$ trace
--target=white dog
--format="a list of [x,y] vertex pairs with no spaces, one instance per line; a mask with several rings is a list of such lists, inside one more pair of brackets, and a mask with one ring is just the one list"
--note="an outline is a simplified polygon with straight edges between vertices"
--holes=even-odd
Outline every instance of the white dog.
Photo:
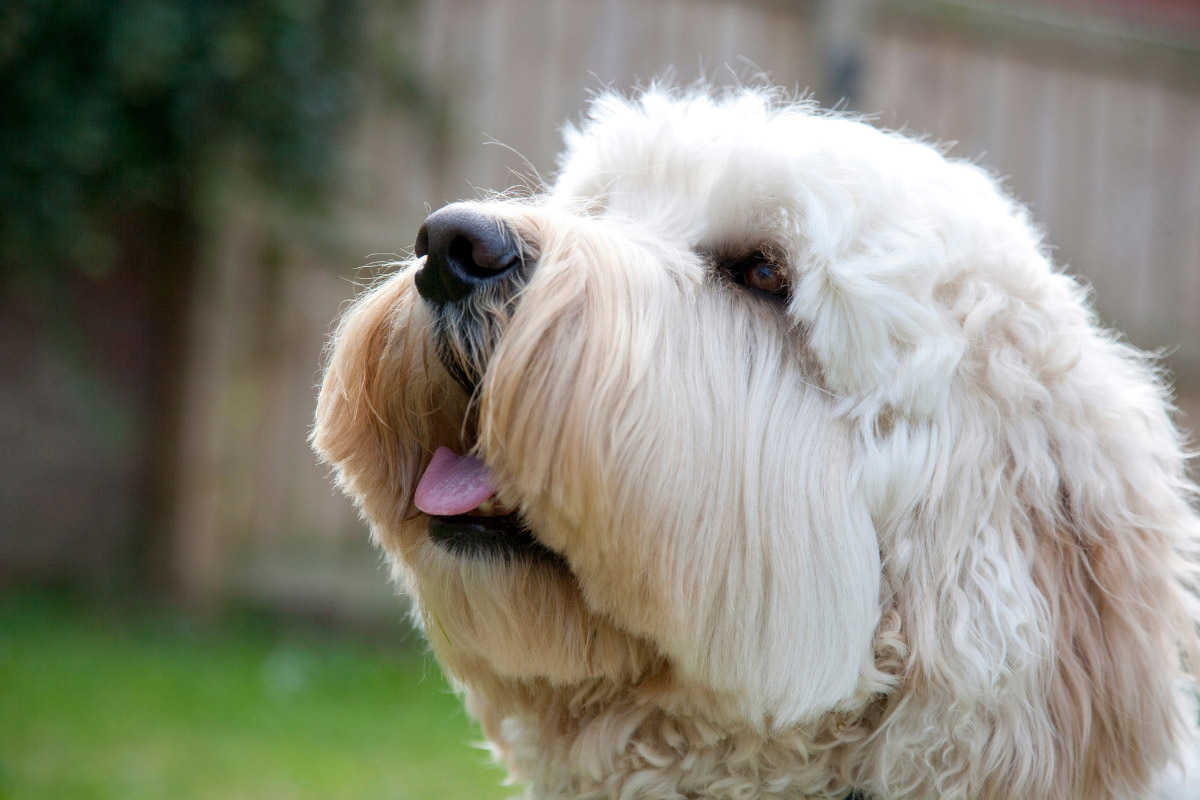
[[653,89],[632,100],[601,95],[581,128],[570,130],[557,181],[537,197],[455,204],[430,215],[418,236],[415,257],[357,301],[337,329],[317,411],[314,444],[365,515],[414,603],[429,643],[513,777],[535,798],[1082,798],[1143,798],[1156,791],[1200,798],[1163,781],[1191,749],[1184,679],[1196,667],[1196,556],[1200,527],[1164,388],[1147,358],[1097,326],[1079,283],[1054,268],[1025,212],[977,166],[945,159],[934,147],[752,89],[718,96]]

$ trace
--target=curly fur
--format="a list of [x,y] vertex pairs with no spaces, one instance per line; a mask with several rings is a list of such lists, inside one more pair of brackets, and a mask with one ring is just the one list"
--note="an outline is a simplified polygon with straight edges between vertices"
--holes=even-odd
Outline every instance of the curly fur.
[[[1196,665],[1196,566],[1200,529],[1165,386],[1150,360],[1099,326],[1079,282],[1054,268],[1026,212],[976,165],[946,159],[934,147],[756,89],[719,95],[653,88],[632,99],[600,95],[581,127],[569,129],[557,181],[541,195],[476,204],[519,238],[533,267],[521,284],[474,299],[467,315],[438,314],[413,291],[416,258],[357,300],[337,328],[317,410],[314,445],[370,522],[440,661],[462,690],[497,755],[534,798],[839,798],[854,789],[871,798],[1085,798],[1200,797],[1173,765],[1194,753],[1185,680]],[[411,498],[435,446],[476,452],[490,466],[501,498],[566,565],[462,557],[432,543]],[[714,265],[758,248],[786,263],[791,297],[781,304],[731,286]],[[447,352],[480,380],[469,398],[443,367]]]

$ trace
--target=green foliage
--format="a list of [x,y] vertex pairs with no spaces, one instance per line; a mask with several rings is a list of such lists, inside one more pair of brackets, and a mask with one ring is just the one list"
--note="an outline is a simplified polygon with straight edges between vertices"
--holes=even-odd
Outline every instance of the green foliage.
[[[77,602],[35,595],[0,598],[0,798],[92,798],[99,800],[245,798],[442,800],[446,798],[502,798],[513,794],[500,785],[503,776],[472,743],[482,738],[435,666],[414,641],[409,649],[381,648],[304,629],[284,629],[276,621],[247,618],[200,626],[162,612],[82,610]],[[403,635],[398,630],[374,637],[378,641]]]
[[233,147],[266,186],[297,202],[318,199],[334,172],[339,127],[350,115],[355,99],[354,69],[361,32],[360,5],[352,0],[8,0],[0,5],[0,254],[0,276],[12,268],[54,272],[73,267],[99,272],[115,256],[114,229],[148,212],[189,212],[198,187]]

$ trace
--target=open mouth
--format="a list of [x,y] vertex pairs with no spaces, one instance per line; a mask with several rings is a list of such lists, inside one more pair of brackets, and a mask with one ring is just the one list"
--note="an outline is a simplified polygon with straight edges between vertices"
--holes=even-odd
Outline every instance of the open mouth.
[[466,557],[501,557],[565,564],[562,556],[545,547],[523,523],[518,512],[506,509],[498,503],[488,468],[478,459],[469,455],[463,457],[446,447],[439,447],[418,483],[414,499],[417,508],[430,516],[429,535],[434,542],[458,555]]

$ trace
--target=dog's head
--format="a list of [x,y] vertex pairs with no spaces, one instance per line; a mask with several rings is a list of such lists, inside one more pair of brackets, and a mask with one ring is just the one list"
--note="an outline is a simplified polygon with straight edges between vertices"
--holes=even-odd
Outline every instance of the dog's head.
[[[338,329],[318,406],[315,444],[361,507],[418,607],[429,642],[451,672],[470,685],[671,684],[725,717],[770,730],[874,707],[876,727],[909,713],[918,732],[949,711],[991,720],[958,731],[1000,754],[1020,737],[1049,752],[1094,748],[1095,726],[1107,727],[1113,748],[1126,730],[1153,759],[1164,749],[1174,643],[1189,629],[1177,580],[1177,553],[1196,532],[1183,492],[1178,443],[1156,381],[1137,354],[1097,330],[1077,283],[1052,269],[1026,216],[979,167],[947,159],[925,144],[749,90],[718,98],[651,90],[633,101],[603,95],[568,140],[556,183],[532,199],[455,204],[431,215],[417,236],[416,257],[357,301]],[[913,759],[930,758],[936,743],[912,733]]]

